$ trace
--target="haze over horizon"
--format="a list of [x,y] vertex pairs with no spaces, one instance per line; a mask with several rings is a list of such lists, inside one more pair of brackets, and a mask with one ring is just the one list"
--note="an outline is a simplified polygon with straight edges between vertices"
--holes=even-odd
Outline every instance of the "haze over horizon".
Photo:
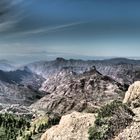
[[119,1],[111,0],[104,1],[102,0],[99,1],[95,0],[53,0],[55,1],[47,0],[5,0],[1,0],[0,5],[0,59],[5,59],[22,63],[24,63],[42,60],[49,60],[54,59],[57,57],[63,57],[67,59],[71,58],[82,59],[105,58],[116,57],[139,58],[140,44],[140,14],[140,1],[136,0],[117,0]]

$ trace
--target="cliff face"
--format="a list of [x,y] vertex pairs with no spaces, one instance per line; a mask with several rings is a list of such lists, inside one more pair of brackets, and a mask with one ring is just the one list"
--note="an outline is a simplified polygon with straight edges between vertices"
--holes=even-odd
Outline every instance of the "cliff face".
[[61,114],[74,110],[79,111],[93,111],[98,108],[98,107],[107,103],[115,99],[122,99],[126,88],[112,79],[99,73],[95,68],[92,69],[82,74],[78,75],[73,72],[68,70],[64,70],[59,73],[55,75],[50,76],[46,82],[43,85],[41,89],[49,94],[42,98],[30,107],[36,110],[41,109],[47,112],[51,112]]
[[41,140],[88,140],[89,135],[88,134],[88,130],[94,123],[95,119],[95,115],[93,114],[87,113],[83,113],[73,112],[73,113],[66,115],[62,117],[60,122],[59,125],[55,126],[54,126],[46,131],[47,132],[43,134],[41,138]]

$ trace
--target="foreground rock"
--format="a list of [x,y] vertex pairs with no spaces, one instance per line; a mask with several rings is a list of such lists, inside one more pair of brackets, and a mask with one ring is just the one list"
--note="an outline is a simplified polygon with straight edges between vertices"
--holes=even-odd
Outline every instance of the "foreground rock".
[[41,140],[88,140],[89,135],[88,134],[88,129],[94,124],[95,118],[94,114],[86,113],[82,113],[74,112],[68,115],[63,116],[60,121],[59,125],[55,126],[54,126],[46,131],[46,133],[42,136]]
[[79,112],[83,111],[90,112],[94,112],[98,107],[103,105],[115,99],[121,99],[122,101],[125,91],[125,90],[124,86],[123,86],[112,79],[99,73],[95,68],[94,68],[89,71],[82,74],[78,75],[73,72],[65,70],[54,76],[54,75],[47,80],[43,85],[42,90],[48,93],[49,94],[42,98],[31,106],[32,109],[37,110],[43,110],[50,113],[51,112],[61,114],[61,115],[75,110]]
[[131,85],[125,95],[125,97],[123,101],[123,103],[133,104],[135,106],[139,106],[140,104],[140,81],[136,81],[135,83]]

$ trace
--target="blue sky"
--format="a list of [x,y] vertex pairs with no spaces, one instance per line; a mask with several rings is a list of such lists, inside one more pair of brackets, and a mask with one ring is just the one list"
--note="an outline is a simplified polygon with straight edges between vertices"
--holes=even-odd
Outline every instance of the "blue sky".
[[19,62],[23,63],[35,61],[42,60],[54,59],[55,57],[76,58],[87,59],[91,59],[97,56],[110,57],[140,57],[140,13],[140,1],[136,0],[78,0],[11,0],[1,0],[0,5],[0,59],[8,59]]

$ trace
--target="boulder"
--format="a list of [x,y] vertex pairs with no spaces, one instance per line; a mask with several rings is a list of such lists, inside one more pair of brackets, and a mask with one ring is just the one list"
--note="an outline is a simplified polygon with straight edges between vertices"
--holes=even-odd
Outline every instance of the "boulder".
[[136,81],[134,84],[130,85],[129,89],[128,90],[125,95],[125,99],[124,97],[123,103],[131,103],[139,99],[140,99],[140,81]]
[[73,113],[63,116],[60,121],[59,125],[54,126],[49,129],[42,135],[41,140],[88,140],[89,134],[88,136],[88,131],[90,127],[94,125],[95,117],[95,115],[90,113],[83,113],[73,112]]

